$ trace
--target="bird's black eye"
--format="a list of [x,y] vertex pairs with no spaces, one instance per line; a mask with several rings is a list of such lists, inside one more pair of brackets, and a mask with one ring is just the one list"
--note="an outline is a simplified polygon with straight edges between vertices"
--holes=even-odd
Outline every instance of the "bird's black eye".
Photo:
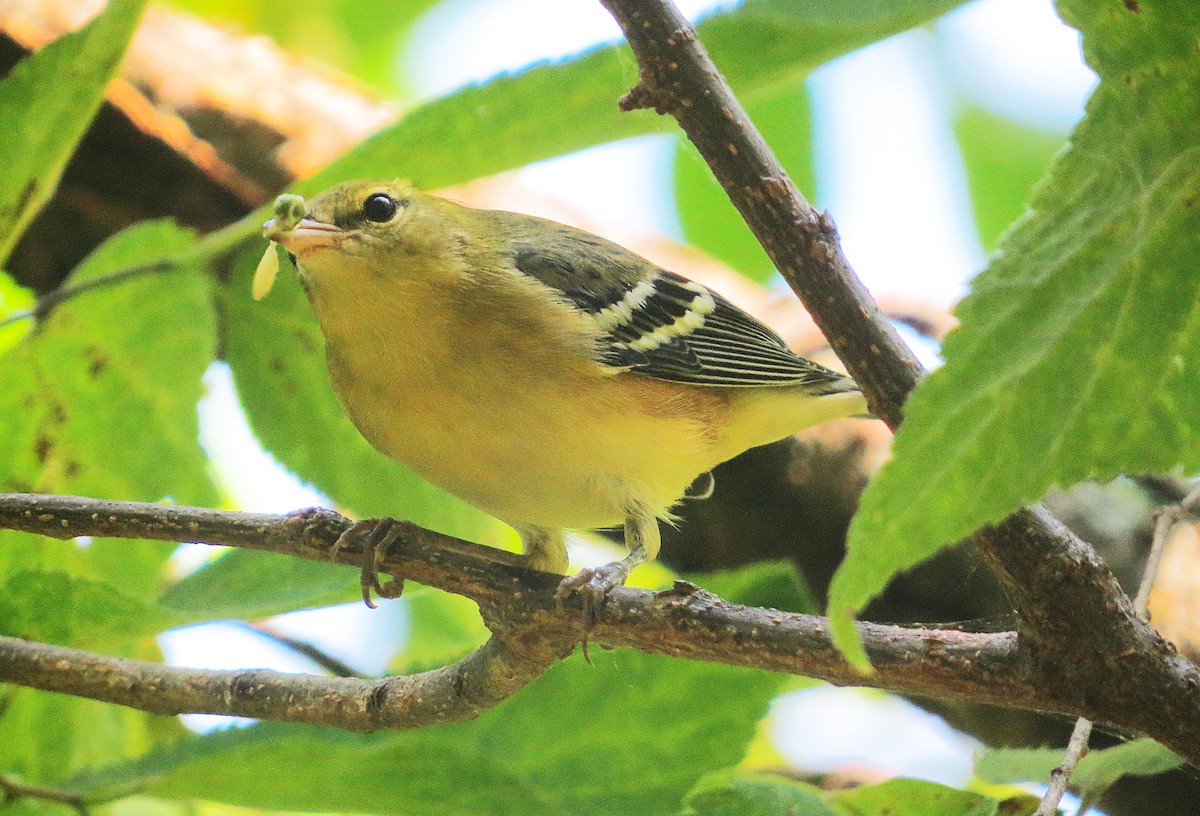
[[386,223],[394,217],[398,209],[398,202],[385,193],[378,193],[368,196],[364,202],[362,209],[364,217],[371,222]]

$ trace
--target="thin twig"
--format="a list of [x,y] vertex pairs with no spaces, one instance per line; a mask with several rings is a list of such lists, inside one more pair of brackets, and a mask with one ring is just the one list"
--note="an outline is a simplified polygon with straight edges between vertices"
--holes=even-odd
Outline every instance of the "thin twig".
[[62,790],[24,783],[11,776],[0,774],[0,805],[12,803],[20,799],[34,799],[63,804],[72,808],[81,816],[89,816],[88,802],[79,794]]
[[82,294],[98,289],[107,288],[131,280],[152,275],[178,270],[182,265],[173,259],[162,259],[156,261],[140,264],[100,277],[73,284],[65,284],[39,297],[32,309],[13,313],[0,321],[0,329],[27,319],[44,319],[57,306]]
[[208,234],[191,246],[174,256],[138,264],[77,283],[71,283],[70,277],[60,286],[38,297],[32,309],[16,312],[0,320],[0,329],[27,319],[44,320],[56,307],[85,293],[114,286],[144,277],[176,271],[223,255],[249,236],[245,218],[229,226]]
[[1079,718],[1075,725],[1062,761],[1051,773],[1048,789],[1033,816],[1056,816],[1059,804],[1065,793],[1071,777],[1079,760],[1087,753],[1092,724],[1089,719]]
[[1196,484],[1180,502],[1160,508],[1156,514],[1154,534],[1141,581],[1134,603],[1137,613],[1144,618],[1148,617],[1149,600],[1159,569],[1166,544],[1174,528],[1183,518],[1195,513],[1200,505],[1200,484]]
[[248,630],[306,658],[335,677],[348,677],[366,679],[366,675],[343,661],[331,655],[308,642],[287,635],[262,622],[248,622],[243,624]]
[[[1200,504],[1200,485],[1196,485],[1180,502],[1160,508],[1156,513],[1154,534],[1134,605],[1137,614],[1147,620],[1150,597],[1158,572],[1165,546],[1174,528],[1182,519],[1195,512]],[[1054,816],[1067,789],[1071,777],[1078,763],[1087,752],[1092,725],[1090,720],[1081,717],[1077,719],[1062,762],[1052,772],[1048,788],[1034,816]],[[1082,805],[1077,816],[1082,816],[1091,804]]]

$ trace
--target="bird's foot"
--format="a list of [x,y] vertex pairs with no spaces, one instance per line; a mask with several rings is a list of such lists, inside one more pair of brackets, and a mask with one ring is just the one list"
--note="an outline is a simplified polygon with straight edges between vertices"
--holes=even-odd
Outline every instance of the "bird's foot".
[[560,583],[555,594],[555,599],[560,608],[566,600],[573,596],[577,595],[582,599],[584,627],[589,631],[596,625],[607,602],[608,593],[615,587],[623,585],[634,567],[644,560],[644,555],[640,553],[631,553],[622,560],[594,567],[585,567],[575,574],[564,578]]
[[343,549],[359,547],[364,555],[360,578],[363,602],[371,609],[377,608],[372,599],[372,593],[381,598],[393,599],[401,597],[404,587],[404,579],[394,577],[385,584],[381,584],[379,578],[379,566],[386,557],[390,548],[403,535],[403,523],[391,518],[374,518],[357,521],[342,533],[332,547],[330,554],[332,558]]

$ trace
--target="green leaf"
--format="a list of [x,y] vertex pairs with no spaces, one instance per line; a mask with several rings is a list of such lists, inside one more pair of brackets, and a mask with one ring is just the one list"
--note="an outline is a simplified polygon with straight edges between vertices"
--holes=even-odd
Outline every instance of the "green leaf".
[[482,514],[426,482],[371,447],[352,425],[334,394],[325,365],[323,339],[294,274],[284,270],[268,298],[254,303],[249,296],[252,272],[263,247],[252,247],[239,258],[230,284],[222,288],[220,300],[226,331],[223,348],[251,426],[261,442],[284,466],[360,517],[399,516],[452,535],[476,540],[495,525]]
[[726,599],[744,605],[772,608],[790,612],[813,614],[817,612],[818,605],[806,583],[792,561],[764,561],[750,564],[736,569],[690,576],[690,580]]
[[355,600],[361,596],[358,570],[346,566],[304,559],[273,553],[232,549],[169,587],[161,599],[161,605],[192,623],[225,619],[255,620],[294,610],[324,606]]
[[895,779],[876,785],[865,786],[835,794],[831,799],[838,813],[847,816],[996,816],[999,802],[987,796],[944,786],[936,783],[913,779]]
[[957,138],[967,174],[972,206],[980,239],[986,249],[991,250],[999,237],[1025,210],[1035,183],[1045,175],[1053,157],[1065,144],[1066,134],[1039,130],[975,107],[966,107],[959,112],[954,123]]
[[1048,780],[1051,772],[1063,760],[1063,749],[1049,748],[1027,749],[986,749],[976,760],[973,773],[982,781],[993,784],[1009,784],[1021,782],[1044,782]]
[[[255,808],[388,814],[437,813],[444,816],[569,814],[674,813],[683,795],[703,773],[738,762],[781,678],[756,671],[624,652],[593,652],[594,668],[577,656],[557,665],[517,696],[469,723],[362,736],[315,728],[268,724],[192,738],[127,765],[97,771],[76,781],[75,788],[92,794],[143,786],[148,795],[185,799],[200,798]],[[681,750],[681,746],[703,746],[703,750]]]
[[142,540],[96,538],[82,553],[88,575],[102,581],[120,587],[122,591],[147,603],[156,605],[166,576],[168,560],[179,547],[178,543]]
[[[649,111],[620,113],[616,102],[636,81],[635,63],[627,48],[607,46],[557,64],[536,66],[513,76],[501,76],[482,85],[467,87],[414,109],[397,124],[378,133],[296,188],[307,196],[348,178],[404,176],[426,189],[458,183],[608,141],[673,129],[673,121]],[[751,0],[732,10],[714,14],[699,25],[699,35],[744,103],[790,84],[827,60],[926,21],[961,4],[964,0],[912,0],[903,4],[834,0],[812,3],[799,0]]]
[[171,616],[154,606],[145,603],[112,585],[55,571],[26,570],[12,574],[0,588],[0,634],[51,643],[107,651],[125,647],[126,653],[142,639],[153,636],[173,623]]
[[1181,757],[1152,739],[1141,738],[1110,748],[1090,752],[1080,760],[1072,781],[1080,790],[1101,790],[1110,786],[1124,775],[1148,776],[1166,772],[1181,766],[1184,762]]
[[6,687],[4,714],[0,719],[0,744],[5,748],[0,754],[0,769],[32,783],[51,784],[90,766],[107,765],[144,753],[150,746],[146,713],[113,705],[25,688]]
[[217,816],[211,808],[196,808],[186,807],[179,804],[149,797],[132,796],[114,803],[105,803],[103,812],[105,816]]
[[[677,207],[687,241],[754,280],[765,283],[774,273],[775,267],[732,204],[707,165],[689,142],[680,139],[675,156],[675,191]],[[806,88],[803,81],[797,81],[746,103],[747,112],[793,180],[811,196],[815,188],[812,154],[811,121]]]
[[[0,269],[0,323],[16,314],[28,311],[34,306],[35,294],[19,284],[8,274]],[[19,321],[0,327],[0,356],[22,339],[30,329],[29,321]]]
[[412,673],[444,665],[460,658],[484,642],[489,634],[475,603],[469,599],[431,588],[406,586],[403,600],[409,611],[409,636],[403,649],[397,653],[389,669],[396,673]]
[[[1124,775],[1148,776],[1166,772],[1180,766],[1184,761],[1176,754],[1153,740],[1142,738],[1106,749],[1092,750],[1081,759],[1071,779],[1071,787],[1084,793],[1104,791]],[[975,773],[982,780],[996,784],[1006,784],[1020,782],[1045,782],[1054,768],[1063,760],[1063,749],[989,749],[976,760]]]
[[[406,177],[425,190],[457,184],[610,141],[674,129],[671,119],[645,111],[620,113],[616,103],[636,82],[636,61],[625,46],[605,46],[558,63],[536,65],[514,75],[502,75],[480,85],[472,85],[415,107],[398,121],[355,146],[311,178],[296,184],[295,192],[310,196],[346,179]],[[929,20],[962,4],[966,0],[910,0],[903,4],[880,3],[875,0],[823,0],[811,4],[797,0],[749,0],[735,9],[711,15],[698,26],[702,39],[745,105],[790,85],[826,61]],[[230,236],[257,237],[262,221],[271,216],[265,207],[232,226]]]
[[712,773],[701,778],[684,800],[685,807],[679,816],[838,816],[837,812],[825,804],[822,792],[814,786],[770,775],[730,769]]
[[848,554],[831,587],[830,609],[839,643],[847,648],[854,637],[848,617],[880,591],[890,576],[1043,495],[1052,484],[1069,485],[1090,477],[1106,481],[1120,474],[1200,469],[1200,305],[1194,280],[1200,241],[1200,64],[1195,60],[1194,35],[1200,23],[1200,7],[1188,0],[1146,0],[1136,7],[1093,0],[1061,0],[1060,11],[1083,31],[1086,57],[1102,77],[1085,116],[1032,201],[1032,211],[1005,237],[1000,250],[957,310],[961,325],[944,342],[945,366],[927,377],[905,404],[905,422],[895,438],[894,455],[863,496],[849,535]]
[[[198,438],[197,402],[201,394],[201,377],[214,356],[215,330],[207,279],[196,266],[186,266],[174,273],[142,278],[89,292],[57,308],[37,330],[0,359],[0,491],[35,491],[148,501],[172,497],[184,503],[207,504],[216,500]],[[191,245],[191,236],[168,222],[149,222],[130,228],[106,242],[84,261],[69,280],[85,281],[140,263],[159,259]]]
[[5,261],[22,232],[51,196],[70,157],[98,109],[106,86],[118,67],[146,0],[112,0],[101,14],[77,32],[66,35],[18,63],[0,85],[0,164],[5,170],[0,176],[0,265]]

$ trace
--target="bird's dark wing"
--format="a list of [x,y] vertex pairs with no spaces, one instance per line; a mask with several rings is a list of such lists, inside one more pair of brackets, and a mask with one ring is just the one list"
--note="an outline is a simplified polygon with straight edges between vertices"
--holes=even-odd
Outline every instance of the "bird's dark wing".
[[604,364],[664,380],[714,386],[747,386],[811,385],[819,394],[855,390],[853,380],[796,355],[775,332],[712,290],[675,273],[660,268],[623,247],[583,231],[552,222],[507,214],[496,214],[514,219],[503,226],[514,267],[562,294],[601,330],[603,341],[598,355]]

